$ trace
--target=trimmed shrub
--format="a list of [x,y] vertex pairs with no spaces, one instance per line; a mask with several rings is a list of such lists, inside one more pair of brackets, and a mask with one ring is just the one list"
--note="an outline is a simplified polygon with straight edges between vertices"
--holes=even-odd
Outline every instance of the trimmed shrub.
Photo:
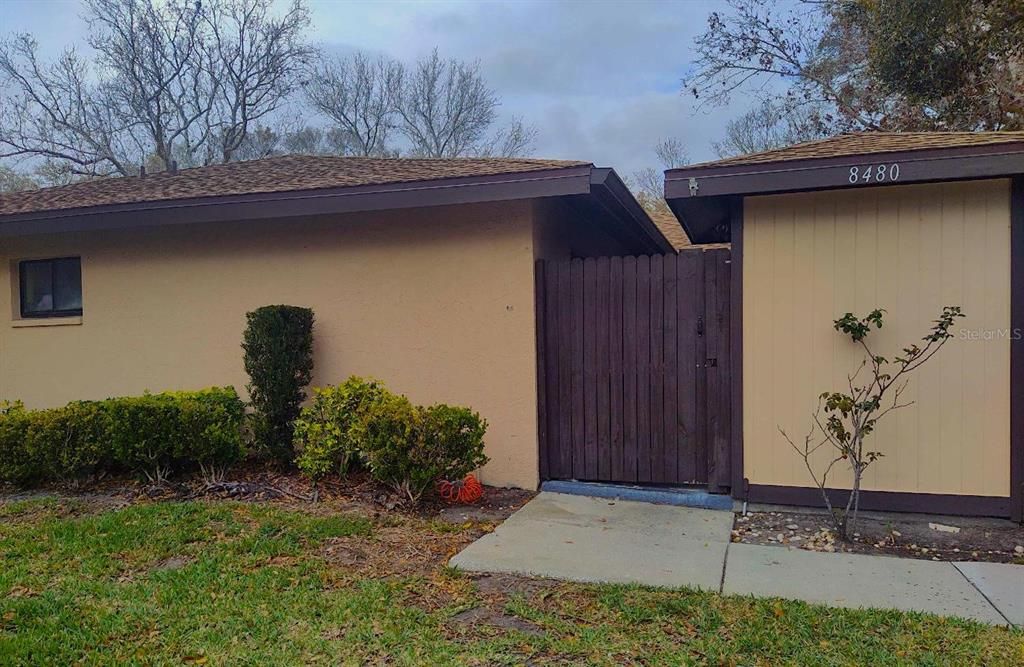
[[374,478],[390,486],[413,502],[417,502],[424,492],[436,479],[433,466],[423,459],[424,449],[422,445],[422,412],[405,397],[389,393],[381,400],[370,406],[365,417],[365,428],[359,446],[360,455]]
[[50,410],[32,411],[26,446],[31,456],[51,478],[74,484],[99,472],[113,469],[116,465],[114,454],[109,444],[111,425],[108,402],[73,402],[62,408]]
[[30,412],[26,410],[21,402],[0,401],[0,480],[21,485],[29,484],[42,476],[42,470],[37,460],[28,454],[27,435],[31,423]]
[[360,446],[365,436],[367,414],[373,406],[390,394],[379,381],[352,376],[341,385],[314,389],[314,398],[311,404],[302,410],[300,417],[294,422],[294,440],[299,453],[295,462],[300,470],[315,481],[332,472],[345,474],[359,458]]
[[433,464],[437,472],[434,479],[460,480],[470,473],[486,464],[488,459],[484,453],[484,438],[488,423],[477,413],[465,407],[438,404],[422,410],[425,455]]
[[176,401],[164,395],[144,395],[144,396],[113,399],[106,402],[109,413],[109,443],[115,460],[127,469],[143,473],[151,482],[164,482],[170,474],[177,459],[176,452],[179,434],[178,413]]
[[478,414],[466,408],[441,405],[428,407],[414,406],[403,396],[392,396],[372,406],[366,417],[365,436],[361,445],[361,454],[374,478],[390,486],[414,503],[418,502],[424,493],[442,479],[460,479],[470,472],[484,465],[488,460],[483,451],[483,439],[488,424]]
[[241,460],[245,453],[242,438],[241,428],[245,418],[245,405],[232,387],[208,389],[194,392],[178,392],[170,394],[178,403],[179,449],[176,455],[185,462],[195,462],[208,482],[223,480],[227,467]]
[[244,365],[251,381],[247,387],[254,410],[253,429],[254,439],[264,451],[282,461],[291,462],[293,455],[293,423],[300,413],[301,405],[306,398],[305,387],[309,384],[313,368],[312,350],[314,315],[312,309],[282,305],[274,305],[259,308],[247,314],[247,326],[243,337]]
[[0,405],[0,480],[22,485],[47,481],[77,482],[99,473],[126,470],[143,474],[154,481],[162,481],[174,470],[197,465],[210,477],[244,456],[241,432],[245,406],[232,387],[224,387],[192,392],[178,392],[72,403],[61,408],[27,411],[18,403]]

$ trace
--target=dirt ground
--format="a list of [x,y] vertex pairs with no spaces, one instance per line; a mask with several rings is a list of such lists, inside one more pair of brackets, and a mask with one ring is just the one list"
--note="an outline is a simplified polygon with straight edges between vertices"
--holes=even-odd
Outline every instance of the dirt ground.
[[372,517],[393,513],[402,516],[439,519],[448,523],[483,522],[500,522],[531,499],[536,493],[524,490],[485,486],[483,499],[471,505],[450,505],[434,494],[427,493],[418,505],[412,506],[400,495],[371,479],[368,474],[356,472],[346,477],[328,477],[315,485],[296,471],[283,471],[267,463],[250,463],[233,468],[222,482],[209,483],[197,474],[179,476],[164,484],[151,484],[129,477],[115,477],[103,479],[78,488],[61,485],[54,485],[30,491],[19,491],[9,488],[0,488],[0,501],[13,501],[48,495],[74,497],[98,508],[109,509],[139,501],[209,499],[226,499],[250,502],[308,503],[313,512],[319,503],[332,510],[358,511]]
[[848,542],[836,539],[826,515],[822,513],[791,511],[765,511],[736,516],[732,538],[734,542],[795,547],[811,550],[874,554],[944,561],[976,561],[1024,563],[1024,526],[1004,520],[951,517],[930,517],[919,515],[869,515],[860,517],[854,541]]

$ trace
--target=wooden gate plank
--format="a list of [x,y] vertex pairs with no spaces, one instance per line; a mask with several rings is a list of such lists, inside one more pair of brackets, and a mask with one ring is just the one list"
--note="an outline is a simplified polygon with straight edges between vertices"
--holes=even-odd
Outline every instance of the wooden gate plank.
[[552,266],[557,268],[558,313],[557,328],[558,363],[558,441],[559,445],[558,460],[558,477],[564,479],[572,476],[572,460],[573,452],[572,429],[572,309],[571,295],[570,266],[568,261],[552,262]]
[[596,296],[595,300],[596,340],[596,363],[595,372],[596,386],[597,452],[597,467],[595,479],[609,480],[611,471],[610,422],[609,350],[610,326],[610,313],[609,294],[610,270],[609,257],[597,258],[596,269]]
[[723,249],[707,251],[706,259],[708,278],[706,282],[706,307],[708,326],[706,349],[707,358],[716,360],[714,365],[707,368],[707,402],[708,490],[714,492],[721,492],[731,485],[730,457],[731,413],[729,379],[731,375],[729,348],[729,317],[730,273],[729,252]]
[[692,250],[669,256],[596,258],[536,262],[535,275],[539,467],[543,479],[573,479],[649,483],[706,483],[711,491],[726,492],[732,483],[730,468],[731,403],[730,316],[730,252],[726,250]]
[[623,479],[624,472],[623,459],[624,427],[623,402],[624,379],[623,374],[623,257],[612,257],[610,261],[609,276],[609,368],[610,412],[609,419],[610,441],[610,466],[609,479],[615,480]]
[[584,344],[584,400],[585,420],[584,473],[581,479],[594,480],[598,479],[597,453],[597,403],[596,399],[597,385],[596,376],[597,364],[596,273],[596,258],[585,258],[583,265],[583,292],[584,314],[583,326]]
[[650,333],[651,347],[651,378],[650,411],[651,445],[650,454],[651,475],[650,482],[666,482],[665,468],[666,452],[664,436],[664,383],[665,377],[664,354],[664,296],[665,292],[664,269],[664,255],[651,256],[651,287],[650,291],[651,307]]
[[639,256],[637,260],[637,444],[637,482],[652,482],[651,463],[652,431],[651,426],[651,335],[651,262],[649,256]]
[[705,300],[706,295],[707,263],[706,252],[700,251],[698,259],[698,278],[694,286],[693,300],[695,312],[700,319],[702,332],[696,337],[694,354],[695,364],[695,422],[693,480],[706,483],[708,466],[706,413],[707,399],[707,374],[705,366],[707,333],[707,322]]
[[584,309],[583,288],[584,268],[582,259],[572,259],[570,266],[570,299],[572,306],[572,328],[571,332],[572,348],[572,432],[573,451],[572,462],[572,478],[585,479],[586,473],[584,465],[585,455],[584,356]]
[[638,482],[638,405],[637,401],[638,387],[638,336],[637,332],[638,304],[637,275],[637,257],[625,257],[623,261],[623,394],[623,470],[622,481]]
[[548,458],[551,446],[548,435],[548,426],[550,419],[549,410],[553,402],[548,400],[547,376],[547,351],[546,328],[548,300],[546,292],[545,263],[538,260],[535,264],[535,321],[538,415],[538,436],[539,474],[541,479],[548,479],[551,473]]
[[560,457],[563,450],[560,430],[562,406],[560,399],[560,354],[568,349],[559,345],[559,330],[558,326],[559,308],[559,295],[558,274],[561,264],[557,262],[544,262],[544,282],[545,314],[543,328],[544,342],[545,392],[547,399],[546,423],[547,439],[547,478],[559,478],[563,475]]
[[697,353],[698,323],[697,294],[703,291],[700,269],[702,250],[683,250],[677,258],[678,287],[677,292],[677,375],[678,395],[675,414],[679,432],[680,448],[677,463],[677,478],[681,481],[696,481],[698,477],[696,463],[696,450],[699,446],[697,370],[698,360]]
[[677,430],[678,380],[677,353],[677,302],[678,280],[677,272],[678,260],[676,256],[669,255],[664,257],[664,290],[663,294],[664,322],[662,333],[663,343],[663,385],[664,389],[662,422],[663,440],[663,455],[659,470],[658,481],[672,483],[678,482],[678,466],[680,443]]

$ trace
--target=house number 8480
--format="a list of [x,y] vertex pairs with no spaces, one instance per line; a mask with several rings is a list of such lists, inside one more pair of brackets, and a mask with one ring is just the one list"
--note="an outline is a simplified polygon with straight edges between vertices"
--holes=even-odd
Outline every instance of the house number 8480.
[[854,184],[863,184],[873,182],[899,181],[900,167],[898,163],[894,163],[889,165],[878,165],[858,166],[850,167],[849,172],[849,183]]

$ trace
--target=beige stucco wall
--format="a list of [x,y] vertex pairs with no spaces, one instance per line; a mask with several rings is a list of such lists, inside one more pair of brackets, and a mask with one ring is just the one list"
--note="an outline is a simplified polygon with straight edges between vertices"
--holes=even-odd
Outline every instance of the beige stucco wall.
[[[0,398],[20,398],[33,407],[55,406],[73,400],[230,383],[242,390],[246,382],[240,345],[246,312],[264,304],[284,303],[312,307],[316,313],[314,385],[340,382],[351,374],[375,376],[419,403],[443,401],[471,406],[488,418],[487,452],[492,461],[482,473],[486,483],[534,488],[538,483],[533,268],[534,202],[523,201],[351,215],[329,219],[225,223],[3,239],[0,251]],[[67,255],[82,256],[84,314],[80,325],[17,327],[12,270],[16,259]]]
[[[849,190],[752,198],[745,200],[743,250],[744,475],[753,483],[804,486],[812,483],[802,461],[777,431],[780,426],[801,444],[820,392],[845,386],[846,377],[863,359],[858,347],[832,330],[831,321],[849,310],[861,316],[875,307],[887,309],[884,328],[871,336],[878,353],[891,357],[907,344],[919,341],[944,304],[961,305],[968,316],[957,325],[956,337],[912,377],[905,396],[915,404],[891,414],[879,426],[870,445],[886,455],[866,473],[867,488],[878,490],[998,496],[1009,496],[1010,418],[1009,400],[1010,252],[1009,181],[1002,180]],[[837,476],[835,486],[848,482],[848,476]],[[828,460],[823,448],[817,469]]]

